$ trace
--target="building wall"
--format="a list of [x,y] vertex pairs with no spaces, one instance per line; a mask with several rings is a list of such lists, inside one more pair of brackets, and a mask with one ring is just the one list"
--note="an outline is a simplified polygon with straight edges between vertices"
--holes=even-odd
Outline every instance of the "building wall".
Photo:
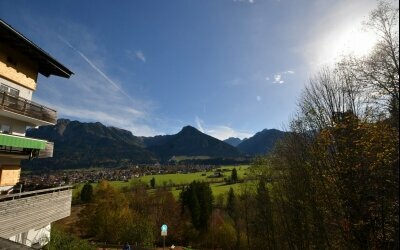
[[0,167],[0,186],[12,186],[19,182],[20,175],[21,169],[19,165],[5,165],[1,164]]
[[38,65],[33,61],[15,49],[5,44],[0,43],[0,76],[13,82],[24,87],[34,90],[36,89],[36,83],[38,75]]
[[0,84],[4,84],[15,89],[18,89],[19,91],[19,96],[23,98],[28,100],[32,100],[32,96],[33,90],[30,89],[23,86],[17,84],[0,76]]
[[6,125],[10,130],[9,134],[24,136],[26,131],[26,128],[28,124],[25,122],[14,119],[0,115],[0,127]]
[[9,240],[13,241],[29,246],[29,247],[35,244],[39,244],[39,245],[43,246],[48,243],[50,239],[51,225],[52,224],[49,224],[45,226],[40,228],[32,229],[27,232],[26,232],[10,237]]
[[20,164],[21,160],[20,159],[12,158],[5,156],[0,156],[0,191],[4,191],[7,190],[13,186],[19,181],[20,177],[20,170],[21,172]]

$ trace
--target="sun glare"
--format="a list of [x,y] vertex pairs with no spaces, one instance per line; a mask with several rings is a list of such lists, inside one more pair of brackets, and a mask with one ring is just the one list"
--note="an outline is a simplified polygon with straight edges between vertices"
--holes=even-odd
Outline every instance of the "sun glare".
[[314,66],[319,67],[322,65],[331,65],[339,61],[342,56],[352,55],[358,57],[364,56],[371,52],[378,39],[376,34],[367,31],[362,29],[361,25],[357,26],[348,25],[340,28],[333,29],[326,33],[319,41],[317,47],[316,53],[314,54],[315,58],[313,61]]
[[333,41],[338,44],[338,53],[345,54],[352,54],[356,56],[364,56],[368,54],[372,49],[377,42],[377,38],[374,33],[365,31],[360,28],[356,29],[351,29],[347,31],[343,32],[342,36],[339,36],[337,41]]

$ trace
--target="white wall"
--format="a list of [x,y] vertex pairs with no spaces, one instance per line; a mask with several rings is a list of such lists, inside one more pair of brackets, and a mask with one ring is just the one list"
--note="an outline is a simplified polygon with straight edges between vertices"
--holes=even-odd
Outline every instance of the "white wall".
[[16,84],[1,77],[0,78],[0,83],[2,83],[20,91],[19,94],[20,97],[30,100],[32,99],[32,95],[33,91],[29,89]]
[[26,245],[30,247],[35,244],[40,244],[38,245],[42,246],[46,245],[49,242],[50,238],[51,224],[49,224],[45,226],[40,228],[34,229],[32,229],[27,232],[25,232],[9,238],[9,240],[20,243]]
[[25,134],[26,128],[28,124],[25,122],[10,118],[11,117],[5,117],[0,115],[0,125],[6,125],[10,126],[10,131],[11,129],[12,134],[24,136]]

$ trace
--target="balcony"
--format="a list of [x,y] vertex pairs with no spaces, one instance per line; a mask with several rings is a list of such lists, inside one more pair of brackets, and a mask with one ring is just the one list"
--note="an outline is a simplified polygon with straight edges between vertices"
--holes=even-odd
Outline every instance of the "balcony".
[[39,151],[38,158],[49,158],[53,157],[54,145],[54,143],[52,142],[46,142],[45,148],[44,149]]
[[69,216],[71,212],[72,190],[70,185],[61,187],[25,192],[16,194],[0,195],[0,237],[7,239],[11,237],[28,231],[36,228],[40,228],[53,222]]
[[36,139],[27,137],[5,134],[0,134],[0,154],[5,154],[12,155],[18,158],[31,158],[35,157],[42,158],[52,157],[53,155],[54,144],[45,140]]
[[57,120],[57,112],[54,110],[31,101],[20,97],[16,97],[9,94],[5,92],[0,92],[0,115],[3,114],[16,119],[20,120],[25,121],[34,125],[48,125],[55,124]]

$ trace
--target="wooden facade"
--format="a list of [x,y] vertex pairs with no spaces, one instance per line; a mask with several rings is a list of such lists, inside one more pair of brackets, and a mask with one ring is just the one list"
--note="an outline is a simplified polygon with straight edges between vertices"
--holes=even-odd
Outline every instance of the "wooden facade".
[[2,165],[0,169],[0,186],[6,186],[13,185],[19,181],[19,180],[21,169],[19,165]]

